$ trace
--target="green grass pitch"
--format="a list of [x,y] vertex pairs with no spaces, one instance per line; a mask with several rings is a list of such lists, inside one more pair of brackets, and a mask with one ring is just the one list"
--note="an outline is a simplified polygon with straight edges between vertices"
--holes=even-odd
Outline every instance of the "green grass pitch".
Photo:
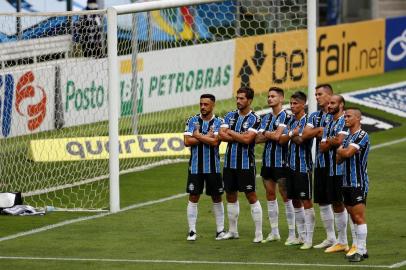
[[[348,263],[344,258],[344,254],[325,254],[320,250],[312,249],[304,252],[296,247],[286,247],[282,244],[288,234],[284,216],[284,206],[280,204],[280,229],[283,242],[259,244],[251,243],[254,230],[248,204],[244,196],[240,196],[241,213],[239,220],[240,240],[214,241],[215,227],[210,201],[207,196],[202,196],[199,206],[199,214],[197,228],[199,236],[197,242],[186,242],[187,227],[186,214],[187,197],[183,196],[163,202],[134,208],[120,213],[74,223],[57,228],[6,240],[6,237],[50,225],[92,215],[88,213],[75,213],[53,212],[41,217],[16,217],[0,216],[0,269],[188,269],[192,268],[199,269],[341,269],[387,268],[392,265],[406,260],[406,206],[405,202],[406,186],[406,141],[388,146],[374,149],[370,153],[368,165],[370,180],[370,190],[367,203],[367,212],[368,234],[367,245],[370,258],[357,265]],[[178,163],[120,176],[121,207],[123,208],[183,193],[185,188],[187,163]],[[336,83],[332,85],[341,93],[405,80],[406,71],[397,71],[383,75]],[[368,108],[362,107],[365,112],[398,122],[401,126],[388,131],[373,133],[371,136],[372,146],[406,137],[406,119]],[[266,215],[265,197],[261,181],[257,179],[259,198],[264,211],[264,223],[263,230],[265,235],[269,232],[270,228]],[[322,241],[325,235],[316,206],[316,223],[314,243]],[[259,147],[256,158],[261,157]]]

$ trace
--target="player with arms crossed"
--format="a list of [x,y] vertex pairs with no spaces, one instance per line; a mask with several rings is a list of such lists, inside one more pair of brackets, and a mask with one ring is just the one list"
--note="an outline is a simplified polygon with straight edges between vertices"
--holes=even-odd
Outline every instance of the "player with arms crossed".
[[330,194],[331,194],[334,187],[330,181],[329,174],[330,167],[329,160],[329,151],[323,152],[320,151],[320,144],[322,137],[324,128],[328,125],[332,118],[332,115],[328,113],[328,105],[333,92],[331,85],[327,84],[317,85],[315,94],[317,102],[321,110],[311,113],[308,122],[303,132],[302,138],[306,140],[316,138],[316,152],[314,174],[314,203],[319,203],[320,215],[321,219],[327,234],[327,238],[321,243],[313,247],[316,248],[327,248],[333,245],[337,242],[334,227],[334,216],[331,203],[332,203]]
[[290,102],[291,110],[294,115],[289,122],[286,130],[280,140],[280,144],[287,144],[290,140],[288,158],[290,175],[287,181],[287,188],[288,198],[293,200],[293,204],[295,209],[295,220],[300,238],[288,243],[284,244],[288,245],[304,244],[299,248],[304,250],[312,248],[312,244],[315,221],[315,214],[312,202],[312,180],[311,176],[312,168],[312,159],[311,154],[312,140],[304,140],[302,137],[303,131],[307,123],[307,119],[305,111],[305,106],[307,98],[303,92],[297,91],[291,97]]
[[263,184],[265,189],[268,208],[268,215],[271,227],[271,231],[265,241],[279,241],[280,237],[278,223],[279,208],[276,196],[276,185],[278,184],[279,192],[284,202],[289,234],[288,238],[286,242],[288,243],[296,239],[295,230],[294,208],[291,200],[288,199],[286,189],[286,180],[288,176],[288,170],[286,162],[288,146],[279,144],[280,138],[290,119],[290,117],[282,107],[284,100],[284,92],[281,88],[275,87],[271,87],[268,92],[268,105],[272,108],[272,112],[268,113],[262,118],[260,130],[256,138],[256,143],[265,143],[263,154],[261,173],[263,180]]
[[255,140],[260,124],[260,117],[252,111],[250,107],[254,97],[254,91],[248,87],[242,87],[237,92],[237,109],[226,114],[224,122],[221,126],[219,134],[221,140],[228,142],[227,148],[224,160],[223,178],[226,193],[228,217],[229,221],[229,230],[222,239],[235,239],[239,238],[238,229],[238,219],[240,210],[238,199],[238,192],[244,192],[247,199],[250,204],[252,217],[255,225],[255,234],[254,243],[259,243],[263,241],[262,226],[262,208],[256,194],[256,174],[254,150]]
[[324,251],[327,253],[331,253],[343,251],[348,252],[349,248],[348,246],[347,231],[348,215],[343,203],[341,190],[342,182],[342,164],[336,164],[336,150],[342,143],[344,139],[348,134],[347,130],[345,127],[344,111],[345,99],[340,95],[332,95],[329,102],[328,109],[333,118],[326,127],[323,132],[323,137],[320,146],[320,151],[329,154],[329,173],[328,180],[331,186],[328,191],[327,195],[332,203],[337,231],[337,243],[329,247]]
[[224,207],[222,201],[223,187],[223,183],[220,171],[220,167],[219,146],[220,142],[218,135],[222,120],[213,114],[213,110],[215,105],[215,97],[210,94],[203,94],[200,98],[200,114],[190,117],[187,121],[184,136],[184,145],[191,148],[191,154],[189,164],[186,192],[190,194],[187,209],[187,216],[189,227],[189,234],[187,238],[188,241],[195,241],[197,236],[196,231],[196,223],[198,212],[198,202],[203,190],[205,182],[206,184],[206,194],[212,197],[213,205],[213,210],[215,217],[217,229],[216,236],[216,240],[220,240],[224,235]]
[[361,111],[356,108],[348,108],[345,112],[345,124],[349,129],[349,135],[345,139],[342,145],[338,148],[336,157],[337,163],[343,163],[343,175],[342,192],[345,206],[350,215],[355,227],[356,235],[356,250],[353,254],[347,253],[347,257],[350,262],[359,262],[368,257],[366,246],[367,230],[367,226],[365,216],[366,202],[369,185],[369,181],[367,173],[367,162],[370,145],[368,133],[361,129]]

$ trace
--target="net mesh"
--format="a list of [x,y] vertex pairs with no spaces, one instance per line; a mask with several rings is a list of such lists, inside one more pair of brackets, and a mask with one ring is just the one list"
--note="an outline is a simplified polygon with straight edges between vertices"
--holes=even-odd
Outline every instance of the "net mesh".
[[[256,92],[253,104],[254,110],[263,114],[269,111],[267,103],[267,90],[272,86],[281,86],[288,94],[306,85],[305,55],[306,51],[306,0],[287,1],[243,0],[166,9],[118,16],[119,89],[121,101],[119,131],[121,138],[120,153],[126,156],[120,160],[120,172],[127,172],[165,160],[188,158],[182,140],[185,123],[189,116],[199,113],[199,95],[212,92],[217,98],[215,114],[223,117],[226,112],[236,109],[234,94],[240,86],[251,86]],[[107,19],[105,11],[56,15],[44,14],[0,14],[1,38],[0,73],[0,123],[2,127],[0,134],[0,191],[24,191],[27,204],[38,206],[50,205],[67,208],[108,208],[108,161],[106,157],[108,129],[108,104]],[[20,17],[21,31],[17,31],[16,19]],[[54,161],[68,155],[70,160]],[[48,160],[38,160],[32,156],[39,156]],[[49,154],[58,147],[57,154]],[[40,142],[35,149],[33,141]]]

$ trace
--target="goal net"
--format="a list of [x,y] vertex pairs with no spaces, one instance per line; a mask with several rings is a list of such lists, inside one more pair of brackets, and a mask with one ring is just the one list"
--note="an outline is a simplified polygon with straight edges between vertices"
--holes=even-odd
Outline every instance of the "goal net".
[[[27,204],[39,207],[47,205],[64,208],[81,209],[105,209],[109,207],[109,112],[108,99],[115,95],[119,98],[118,111],[120,173],[127,173],[151,166],[188,159],[189,151],[183,144],[183,133],[186,120],[199,112],[199,96],[207,92],[217,97],[215,115],[224,116],[226,112],[236,109],[235,94],[240,86],[251,86],[255,91],[253,109],[260,114],[268,113],[267,92],[272,85],[284,88],[287,101],[292,91],[307,88],[307,41],[306,0],[248,0],[205,3],[190,0],[187,6],[165,8],[133,9],[137,4],[117,8],[116,36],[107,36],[108,22],[106,11],[53,14],[0,14],[0,103],[0,191],[22,191]],[[116,39],[118,84],[109,90],[108,39]]]

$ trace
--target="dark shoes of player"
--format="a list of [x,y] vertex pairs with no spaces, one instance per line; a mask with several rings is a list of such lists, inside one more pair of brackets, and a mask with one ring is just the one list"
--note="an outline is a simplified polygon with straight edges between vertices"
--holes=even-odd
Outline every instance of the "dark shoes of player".
[[187,241],[195,241],[197,237],[197,236],[196,232],[192,231],[190,231],[187,237]]
[[349,257],[347,257],[349,262],[360,262],[369,257],[368,253],[364,254],[363,255],[359,253],[356,253],[354,254]]
[[226,234],[227,233],[223,230],[224,231],[216,232],[215,240],[223,240],[223,238]]

